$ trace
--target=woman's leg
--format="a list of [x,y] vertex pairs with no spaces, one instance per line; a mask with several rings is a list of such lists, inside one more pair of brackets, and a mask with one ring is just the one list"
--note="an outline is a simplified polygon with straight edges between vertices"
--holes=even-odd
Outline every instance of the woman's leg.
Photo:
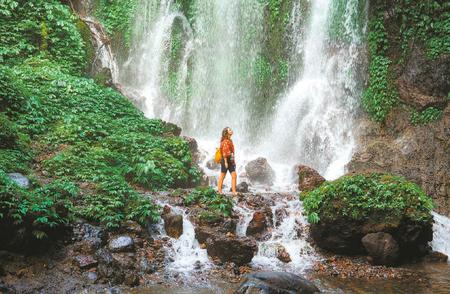
[[234,170],[231,174],[232,180],[232,191],[233,195],[237,195],[236,190],[237,175],[235,171]]
[[226,173],[221,172],[221,173],[218,180],[218,193],[221,194],[222,194],[222,188],[224,179],[226,175]]

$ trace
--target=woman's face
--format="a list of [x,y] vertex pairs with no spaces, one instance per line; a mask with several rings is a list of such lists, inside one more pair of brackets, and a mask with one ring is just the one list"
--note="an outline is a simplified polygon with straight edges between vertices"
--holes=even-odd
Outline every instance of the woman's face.
[[229,128],[228,131],[229,136],[231,137],[233,134],[233,132],[231,128]]

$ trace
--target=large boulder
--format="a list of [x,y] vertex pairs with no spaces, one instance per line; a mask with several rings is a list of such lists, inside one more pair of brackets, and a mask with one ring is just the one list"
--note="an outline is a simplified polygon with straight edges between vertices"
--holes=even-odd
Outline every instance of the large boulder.
[[319,186],[324,182],[325,182],[325,178],[320,175],[317,171],[312,168],[305,165],[300,165],[297,167],[297,171],[299,179],[299,185],[298,187],[300,191],[309,191],[314,189]]
[[296,293],[307,294],[320,293],[320,290],[311,282],[300,276],[291,273],[283,272],[259,272],[246,275],[244,280],[236,292],[237,294],[264,293],[291,294]]
[[[243,265],[249,263],[257,252],[257,245],[255,240],[247,237],[239,238],[234,235],[235,225],[219,225],[215,227],[208,225],[199,225],[195,227],[196,239],[206,247],[208,255],[221,261],[222,262],[232,262],[238,265]],[[234,220],[230,222],[235,224]]]
[[272,185],[275,177],[275,173],[274,171],[265,158],[260,157],[256,159],[249,162],[245,167],[245,169],[247,176],[252,183],[255,183],[267,185]]
[[[301,194],[305,211],[311,224],[310,229],[311,236],[316,245],[322,248],[338,254],[359,254],[369,251],[363,244],[361,240],[365,235],[373,233],[389,233],[398,245],[400,261],[408,261],[422,256],[428,253],[430,249],[428,243],[432,238],[432,231],[433,219],[431,213],[433,205],[431,198],[424,193],[418,186],[401,177],[385,174],[366,174],[364,175],[348,175],[332,182],[326,182],[315,190]],[[396,260],[396,256],[392,258],[384,252],[386,258],[380,258],[380,253],[374,254],[380,248],[370,249],[377,262],[386,264]]]
[[364,236],[361,241],[364,247],[368,253],[371,258],[371,263],[378,265],[386,265],[391,266],[397,264],[399,257],[399,248],[398,244],[394,238],[390,234],[382,232],[376,233],[371,233]]

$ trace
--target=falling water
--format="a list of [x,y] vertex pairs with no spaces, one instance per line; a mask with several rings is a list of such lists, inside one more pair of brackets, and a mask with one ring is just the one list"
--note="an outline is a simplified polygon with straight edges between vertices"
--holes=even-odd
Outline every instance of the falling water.
[[436,251],[441,252],[449,256],[450,256],[450,220],[449,218],[434,212],[433,213],[434,222],[433,231],[433,240],[431,244],[432,248]]
[[272,131],[268,141],[268,145],[264,146],[267,156],[274,161],[283,162],[299,162],[312,166],[328,178],[333,179],[343,174],[345,164],[350,160],[354,146],[353,118],[361,92],[355,81],[358,63],[361,59],[362,45],[362,30],[356,23],[361,12],[358,5],[359,1],[347,1],[344,14],[346,16],[343,24],[342,41],[333,39],[329,29],[332,24],[333,6],[342,2],[327,0],[318,0],[311,2],[309,23],[304,37],[297,39],[297,53],[303,56],[303,69],[298,79],[279,104],[272,126]]
[[[211,265],[207,255],[206,249],[201,249],[199,243],[195,237],[195,231],[194,226],[190,221],[184,210],[177,207],[171,207],[172,211],[183,216],[183,233],[178,239],[170,238],[172,246],[167,248],[167,260],[168,258],[167,270],[188,274],[196,269],[208,269]],[[163,231],[162,223],[159,231]]]
[[[187,19],[178,5],[170,0],[151,1],[141,0],[138,8],[129,58],[121,67],[120,80],[124,86],[138,91],[142,100],[140,104],[148,117],[160,117],[181,125],[185,133],[199,140],[201,147],[210,152],[214,150],[221,130],[224,126],[231,126],[236,132],[235,144],[239,147],[237,157],[241,163],[260,155],[267,157],[276,170],[278,183],[291,180],[292,165],[299,163],[311,165],[328,178],[334,178],[344,173],[344,166],[350,158],[354,145],[353,118],[361,91],[358,82],[357,73],[364,50],[363,42],[366,7],[361,7],[359,0],[343,1],[331,0],[301,1],[293,3],[289,23],[285,24],[291,33],[292,55],[289,59],[294,69],[290,70],[292,83],[286,95],[282,95],[272,116],[254,118],[252,114],[258,89],[253,69],[260,57],[265,40],[264,31],[265,13],[268,4],[261,0],[193,1],[194,17]],[[251,119],[260,121],[255,125],[272,125],[271,130],[260,130],[252,126]],[[258,137],[264,132],[262,145],[258,146],[251,138]],[[364,21],[358,22],[363,14]],[[333,35],[335,31],[339,32],[338,36]]]

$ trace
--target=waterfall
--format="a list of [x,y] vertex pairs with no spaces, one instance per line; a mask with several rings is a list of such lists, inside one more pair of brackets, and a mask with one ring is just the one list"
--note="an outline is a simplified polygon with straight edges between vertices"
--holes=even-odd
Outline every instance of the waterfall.
[[178,1],[166,0],[141,0],[138,6],[131,47],[127,60],[120,65],[120,82],[125,88],[138,92],[139,104],[147,117],[158,117],[181,125],[185,134],[196,138],[201,148],[212,154],[217,146],[221,129],[227,125],[234,129],[240,173],[245,162],[259,156],[267,157],[278,175],[274,185],[281,189],[292,188],[292,167],[299,163],[310,165],[331,180],[343,174],[345,164],[350,160],[355,143],[354,120],[362,90],[365,46],[364,39],[368,1],[360,0],[341,1],[337,0],[293,1],[285,23],[281,24],[287,28],[290,55],[288,59],[291,68],[284,90],[273,97],[265,97],[265,103],[276,106],[260,118],[256,116],[262,86],[258,83],[255,67],[266,66],[261,58],[267,41],[267,23],[271,13],[268,1],[254,0],[218,0],[189,2],[192,16],[182,9]]
[[436,251],[441,252],[449,256],[450,256],[450,218],[446,217],[435,212],[433,212],[434,223],[433,230],[433,240],[431,243],[432,248]]
[[270,145],[263,146],[267,152],[267,156],[275,161],[288,162],[296,161],[313,167],[329,179],[333,179],[343,174],[345,164],[350,160],[354,146],[353,119],[361,92],[356,81],[357,66],[360,61],[363,41],[362,30],[356,23],[360,13],[359,1],[347,1],[344,12],[343,32],[341,37],[345,41],[333,40],[330,31],[333,4],[338,5],[342,2],[327,0],[317,0],[311,2],[309,21],[305,38],[297,38],[295,42],[303,42],[296,45],[297,53],[303,56],[303,69],[299,77],[285,97],[281,99],[272,124],[272,132],[267,141]]

